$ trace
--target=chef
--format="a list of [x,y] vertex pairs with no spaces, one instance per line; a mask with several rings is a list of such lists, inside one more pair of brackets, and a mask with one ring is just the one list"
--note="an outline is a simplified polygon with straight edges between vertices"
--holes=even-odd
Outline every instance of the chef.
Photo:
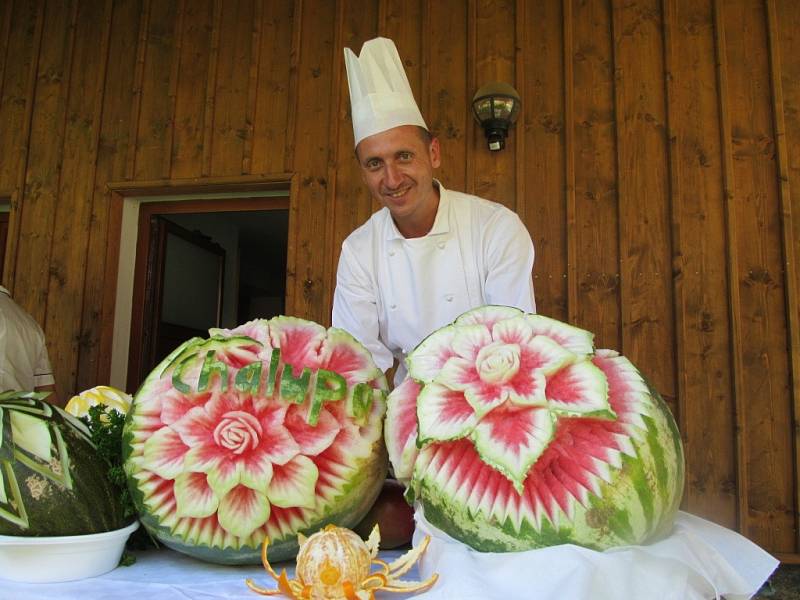
[[383,206],[343,241],[338,268],[331,324],[348,331],[370,350],[377,365],[385,371],[398,361],[395,384],[405,379],[404,357],[428,334],[451,322],[463,312],[485,304],[510,305],[528,312],[535,312],[532,272],[534,251],[530,235],[517,215],[502,205],[478,197],[445,189],[433,176],[441,161],[439,140],[431,135],[416,103],[396,47],[390,39],[377,38],[364,43],[359,57],[345,47],[345,58],[350,95],[356,154],[363,180],[373,198]]

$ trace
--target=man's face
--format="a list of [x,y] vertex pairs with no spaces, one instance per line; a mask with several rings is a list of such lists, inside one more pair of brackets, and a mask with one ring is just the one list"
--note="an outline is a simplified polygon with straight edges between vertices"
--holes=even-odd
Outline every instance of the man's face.
[[409,237],[424,235],[428,230],[421,231],[427,225],[428,229],[432,226],[438,204],[438,196],[433,186],[433,170],[441,165],[438,140],[434,138],[430,144],[426,143],[417,127],[412,125],[404,125],[364,138],[355,149],[361,169],[362,177],[373,198],[388,208],[401,233]]

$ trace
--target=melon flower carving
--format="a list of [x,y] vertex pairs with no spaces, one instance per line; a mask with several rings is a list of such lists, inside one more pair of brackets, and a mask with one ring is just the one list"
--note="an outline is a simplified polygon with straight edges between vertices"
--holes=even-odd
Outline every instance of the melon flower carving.
[[507,477],[518,492],[522,490],[527,473],[554,437],[557,416],[576,417],[584,416],[616,418],[608,402],[608,385],[600,369],[591,362],[592,338],[589,332],[559,324],[560,344],[552,338],[553,320],[540,315],[526,314],[510,307],[494,307],[464,314],[454,325],[434,332],[418,346],[408,360],[410,377],[423,384],[418,401],[419,444],[468,438],[485,461]]
[[368,509],[384,478],[387,458],[380,440],[385,409],[385,379],[366,349],[346,332],[293,317],[276,317],[270,320],[255,320],[231,330],[212,330],[210,339],[193,338],[174,351],[150,374],[136,395],[122,438],[127,452],[125,468],[141,520],[151,533],[172,548],[214,562],[249,563],[258,561],[262,540],[271,539],[270,558],[277,561],[293,557],[297,549],[297,531],[312,531],[335,519],[354,526]]
[[[296,405],[259,402],[252,397],[230,392],[212,395],[205,404],[189,409],[181,418],[156,432],[144,445],[144,464],[165,479],[175,479],[174,490],[178,516],[205,518],[217,512],[220,525],[235,535],[246,537],[269,517],[270,506],[292,506],[290,498],[300,497],[307,499],[307,508],[313,508],[314,490],[318,474],[317,466],[305,455],[326,449],[339,432],[340,424],[324,408],[317,426],[310,431],[302,418],[298,418]],[[169,413],[175,398],[166,398],[164,412]]]
[[481,552],[520,551],[568,542],[600,550],[615,546],[645,543],[668,534],[682,497],[684,468],[681,438],[667,404],[628,359],[613,350],[594,349],[592,333],[547,317],[501,306],[483,306],[467,312],[423,340],[406,358],[409,377],[389,394],[385,438],[395,476],[407,485],[407,494],[415,499],[428,523]]

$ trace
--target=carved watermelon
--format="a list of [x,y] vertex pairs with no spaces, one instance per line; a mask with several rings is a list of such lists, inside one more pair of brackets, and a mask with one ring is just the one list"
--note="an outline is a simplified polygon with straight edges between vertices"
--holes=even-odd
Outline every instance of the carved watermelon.
[[595,549],[649,542],[669,532],[682,495],[684,472],[682,444],[673,417],[660,397],[626,358],[606,349],[595,352],[591,333],[552,319],[507,307],[487,306],[466,313],[422,341],[407,359],[409,377],[389,395],[386,431],[387,448],[396,476],[409,482],[409,494],[421,502],[428,521],[479,551],[517,551],[571,542]]
[[141,521],[149,531],[168,546],[201,559],[226,564],[259,563],[261,542],[269,536],[269,561],[289,559],[296,555],[298,531],[307,535],[332,522],[349,528],[359,521],[374,502],[387,472],[387,457],[382,438],[382,422],[385,412],[385,379],[366,349],[346,332],[289,316],[253,321],[234,330],[213,330],[211,339],[193,338],[177,349],[149,375],[135,396],[123,433],[125,468]]
[[46,393],[8,391],[0,394],[0,535],[27,536],[61,536],[100,533],[122,528],[133,520],[124,516],[124,510],[117,489],[107,477],[108,464],[98,456],[89,431],[83,423],[60,408],[43,401]]

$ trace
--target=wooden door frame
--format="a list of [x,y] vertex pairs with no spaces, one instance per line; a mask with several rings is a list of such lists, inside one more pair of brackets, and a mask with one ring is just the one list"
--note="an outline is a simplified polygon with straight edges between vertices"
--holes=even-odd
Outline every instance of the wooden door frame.
[[[111,182],[107,184],[110,203],[110,211],[104,293],[100,328],[98,377],[107,382],[110,378],[114,336],[114,327],[117,305],[116,297],[121,246],[123,207],[126,199],[157,196],[187,196],[219,193],[238,194],[236,198],[225,199],[225,211],[262,210],[255,207],[256,203],[263,204],[265,197],[248,196],[248,192],[288,191],[288,198],[273,198],[277,202],[282,201],[289,212],[286,277],[285,309],[288,315],[293,313],[294,299],[294,270],[296,238],[295,210],[298,190],[297,173],[280,173],[255,176],[224,177],[201,179]],[[208,203],[220,199],[198,199],[172,202],[176,213],[205,212],[197,209],[208,208]],[[135,254],[139,255],[140,249],[138,240]],[[140,288],[134,281],[134,289]]]
[[[0,204],[9,206],[9,210],[0,212],[0,219],[5,220],[5,237],[0,240],[3,245],[0,260],[0,284],[4,282],[7,271],[5,266],[5,262],[8,257],[6,256],[8,247],[8,243],[11,231],[11,210],[13,210],[12,199],[12,193],[0,190]],[[11,286],[6,286],[10,289]]]
[[[211,204],[220,200],[205,200],[206,206],[199,205],[192,201],[154,202],[140,205],[137,247],[134,271],[134,299],[131,316],[127,379],[127,390],[136,388],[152,365],[161,326],[161,314],[164,285],[164,260],[168,235],[175,235],[214,254],[219,252],[220,266],[217,284],[217,306],[215,327],[219,326],[222,313],[222,292],[224,284],[225,260],[225,251],[217,244],[200,236],[165,218],[160,215],[183,214],[187,212],[180,204],[190,204],[199,208],[192,213],[221,212],[237,212],[229,211],[208,210]],[[275,198],[273,209],[285,209],[289,203],[283,198]],[[160,219],[164,222],[154,231],[152,218]],[[256,203],[255,210],[265,210],[262,202]],[[239,198],[230,201],[238,207],[242,205]],[[154,255],[160,258],[154,263]]]

